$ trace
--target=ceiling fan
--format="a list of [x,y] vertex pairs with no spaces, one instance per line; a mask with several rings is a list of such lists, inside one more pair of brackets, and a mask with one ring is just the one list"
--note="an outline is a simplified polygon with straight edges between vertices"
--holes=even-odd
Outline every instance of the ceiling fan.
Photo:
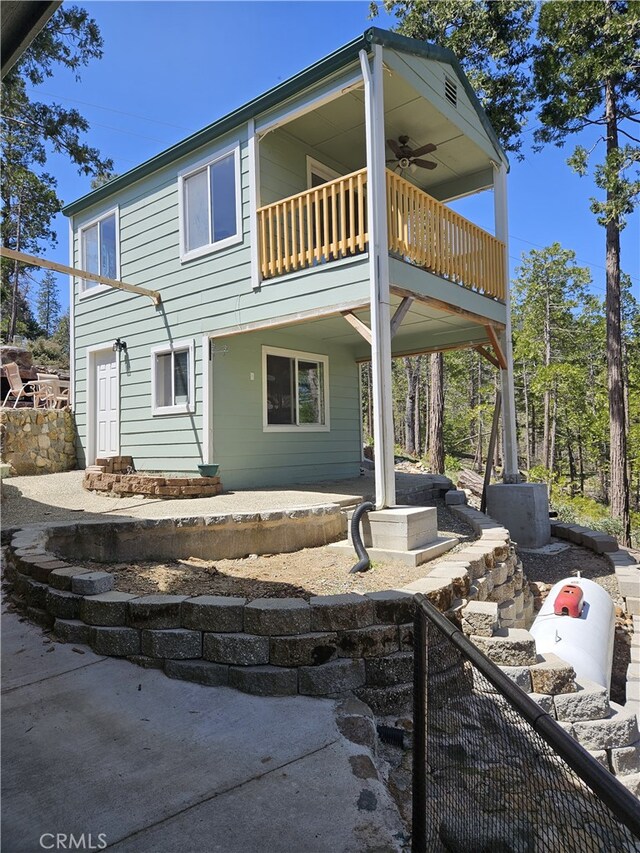
[[438,164],[435,161],[420,159],[422,155],[431,153],[438,149],[435,144],[430,143],[413,150],[408,146],[409,137],[405,135],[401,135],[397,141],[390,139],[386,140],[388,145],[394,153],[395,157],[387,161],[388,164],[393,163],[402,170],[415,166],[431,170],[436,168]]

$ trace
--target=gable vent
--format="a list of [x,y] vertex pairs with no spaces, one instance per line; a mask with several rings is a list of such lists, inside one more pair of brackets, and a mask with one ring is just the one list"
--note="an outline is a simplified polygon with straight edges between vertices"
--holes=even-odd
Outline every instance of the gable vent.
[[445,74],[445,96],[448,101],[455,107],[457,107],[457,86],[455,82],[449,77]]

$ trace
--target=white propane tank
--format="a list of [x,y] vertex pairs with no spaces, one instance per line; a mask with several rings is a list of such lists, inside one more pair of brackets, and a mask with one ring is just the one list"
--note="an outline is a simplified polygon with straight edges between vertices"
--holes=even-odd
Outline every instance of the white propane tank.
[[[572,577],[560,581],[552,587],[530,630],[535,640],[538,654],[553,653],[574,667],[578,681],[587,679],[609,689],[610,685],[615,633],[615,611],[613,602],[608,594],[601,586],[587,579]],[[554,615],[554,604],[557,597],[566,585],[579,586],[583,593],[583,604],[580,616]]]

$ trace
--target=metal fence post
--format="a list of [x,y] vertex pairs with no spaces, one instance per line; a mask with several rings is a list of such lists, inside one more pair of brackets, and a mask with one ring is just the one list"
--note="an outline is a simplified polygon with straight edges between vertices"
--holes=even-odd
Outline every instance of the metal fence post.
[[426,618],[420,606],[416,606],[414,620],[414,637],[413,724],[412,803],[412,853],[425,853],[426,849],[426,675],[427,671]]

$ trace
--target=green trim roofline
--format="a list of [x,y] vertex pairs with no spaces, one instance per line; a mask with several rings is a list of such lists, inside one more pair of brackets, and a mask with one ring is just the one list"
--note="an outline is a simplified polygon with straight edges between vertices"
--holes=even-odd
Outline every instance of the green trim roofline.
[[357,59],[361,49],[370,52],[373,44],[449,64],[461,81],[499,158],[508,166],[508,160],[489,121],[458,60],[450,50],[425,42],[409,38],[379,28],[371,27],[362,35],[275,87],[239,108],[146,161],[64,207],[63,214],[72,216],[142,179],[182,157],[200,148],[214,139],[254,118],[346,66]]

